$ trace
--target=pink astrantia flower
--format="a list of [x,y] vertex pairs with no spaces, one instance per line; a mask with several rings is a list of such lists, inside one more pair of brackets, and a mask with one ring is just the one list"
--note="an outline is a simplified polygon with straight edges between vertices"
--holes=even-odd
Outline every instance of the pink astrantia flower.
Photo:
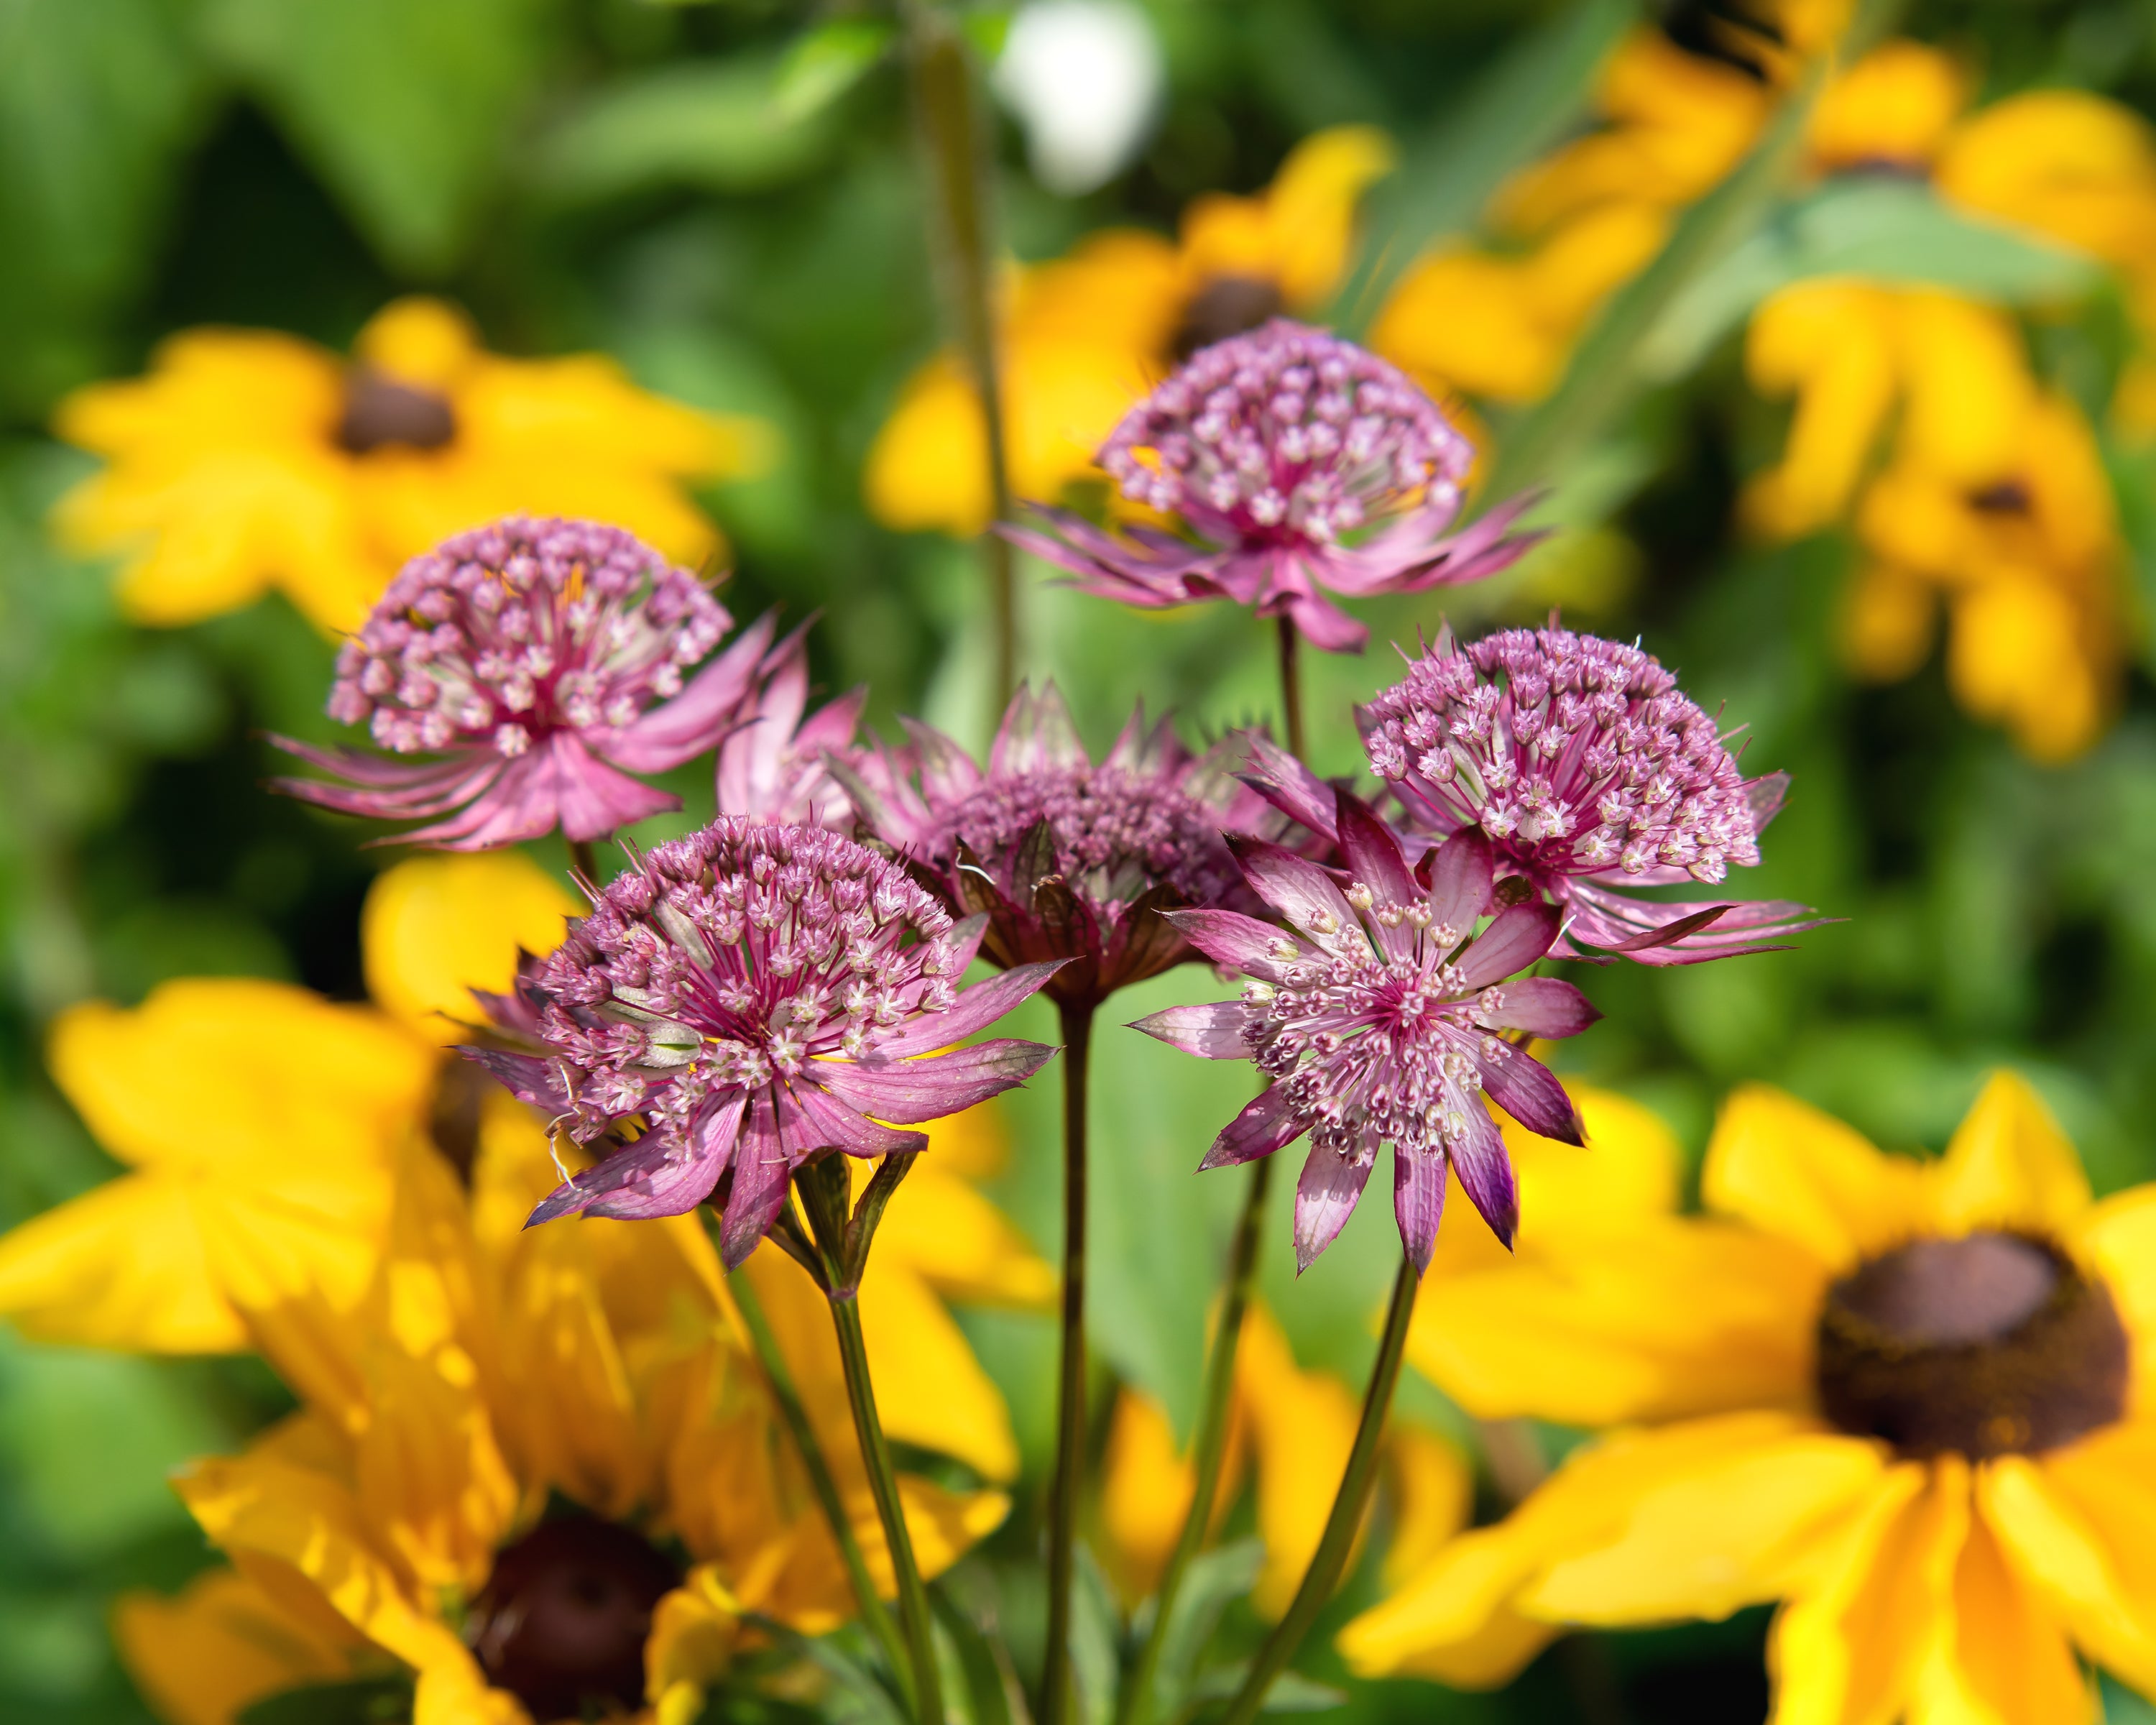
[[729,1269],[746,1258],[782,1211],[793,1169],[827,1149],[866,1158],[922,1149],[925,1134],[897,1129],[952,1114],[1022,1082],[1054,1052],[1042,1045],[1004,1039],[951,1050],[1035,992],[1056,969],[1053,963],[1024,966],[967,990],[958,985],[982,939],[983,919],[957,922],[897,865],[828,829],[721,819],[695,834],[660,845],[612,881],[560,947],[519,984],[524,1008],[504,1028],[539,1039],[542,1051],[464,1049],[523,1100],[548,1111],[575,1142],[605,1151],[595,1164],[568,1178],[533,1211],[532,1224],[572,1214],[643,1219],[688,1212],[726,1182],[721,1250]]
[[1249,978],[1241,1001],[1168,1009],[1134,1026],[1200,1057],[1253,1060],[1273,1082],[1221,1132],[1200,1166],[1213,1168],[1267,1156],[1307,1132],[1312,1143],[1297,1189],[1294,1231],[1299,1271],[1334,1240],[1358,1200],[1383,1144],[1393,1146],[1395,1217],[1404,1249],[1419,1270],[1428,1266],[1440,1224],[1448,1163],[1488,1225],[1509,1247],[1517,1225],[1517,1185],[1486,1097],[1533,1132],[1580,1143],[1578,1118],[1558,1080],[1502,1031],[1560,1038],[1584,1029],[1599,1014],[1569,983],[1518,975],[1545,955],[1557,935],[1561,912],[1539,898],[1499,906],[1490,843],[1469,830],[1432,849],[1419,875],[1410,871],[1398,838],[1364,803],[1337,793],[1337,834],[1348,884],[1343,891],[1327,868],[1263,841],[1240,841],[1237,855],[1251,886],[1287,928],[1226,911],[1183,911],[1168,914],[1202,952]]
[[1445,536],[1459,513],[1473,449],[1433,403],[1400,371],[1348,341],[1286,320],[1201,349],[1124,417],[1096,457],[1126,498],[1180,521],[1202,543],[1141,526],[1111,536],[1065,510],[1040,509],[1055,536],[1014,528],[1009,537],[1075,575],[1084,590],[1142,607],[1160,608],[1223,597],[1291,620],[1304,636],[1329,651],[1361,650],[1368,631],[1322,596],[1321,588],[1353,597],[1411,592],[1481,579],[1511,564],[1532,539],[1506,533],[1525,501],[1492,511],[1459,536]]
[[1758,834],[1779,808],[1789,783],[1784,773],[1746,780],[1712,718],[1677,688],[1675,677],[1641,649],[1554,627],[1501,631],[1463,647],[1445,629],[1399,684],[1381,693],[1358,714],[1370,764],[1398,797],[1411,826],[1434,839],[1474,827],[1491,840],[1502,871],[1520,876],[1566,910],[1560,957],[1621,953],[1649,964],[1681,964],[1767,949],[1766,938],[1818,925],[1805,906],[1774,901],[1714,904],[1656,902],[1633,896],[1638,889],[1695,882],[1720,886],[1732,867],[1758,864]]
[[477,850],[541,837],[558,826],[571,840],[593,841],[652,814],[680,807],[679,799],[629,775],[665,771],[715,747],[734,719],[771,639],[771,623],[762,620],[685,685],[685,672],[709,656],[732,624],[729,615],[696,577],[622,530],[594,523],[516,517],[456,536],[406,565],[339,657],[328,712],[342,723],[366,725],[380,752],[316,749],[280,737],[279,746],[339,780],[280,779],[279,789],[344,813],[388,819],[439,818],[399,837],[444,850]]
[[774,823],[825,826],[850,832],[854,824],[852,803],[829,769],[827,757],[852,746],[868,691],[859,687],[806,716],[808,680],[804,624],[774,649],[763,663],[755,693],[742,705],[739,721],[719,747],[716,773],[716,810]]
[[1069,959],[1046,991],[1063,1004],[1089,1004],[1196,955],[1182,935],[1157,913],[1166,908],[1231,903],[1243,898],[1242,880],[1221,833],[1278,821],[1262,800],[1238,783],[1230,769],[1240,746],[1193,757],[1165,720],[1148,728],[1141,708],[1097,767],[1091,761],[1053,683],[1038,696],[1023,687],[1007,711],[984,770],[947,736],[909,721],[907,747],[876,747],[835,766],[865,824],[912,864],[953,908],[988,916],[983,955],[998,965]]

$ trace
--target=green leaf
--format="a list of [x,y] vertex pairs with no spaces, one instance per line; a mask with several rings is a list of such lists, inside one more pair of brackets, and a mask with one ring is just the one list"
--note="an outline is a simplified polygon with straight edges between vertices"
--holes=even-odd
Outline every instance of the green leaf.
[[1080,1725],[1111,1725],[1120,1691],[1120,1618],[1110,1586],[1089,1548],[1081,1542],[1076,1548],[1070,1634],[1072,1671],[1078,1697]]
[[783,106],[781,63],[763,54],[675,65],[603,85],[541,141],[534,162],[533,182],[547,195],[572,203],[603,200],[657,185],[677,183],[730,193],[762,190],[799,175],[819,162],[835,136],[828,105],[790,116]]
[[909,1725],[901,1706],[876,1674],[845,1650],[834,1635],[809,1637],[773,1619],[747,1613],[743,1618],[767,1636],[775,1646],[816,1666],[830,1681],[821,1709],[831,1725]]
[[399,1675],[302,1686],[273,1695],[243,1709],[237,1716],[238,1725],[399,1725],[413,1717],[413,1688],[411,1678]]
[[2089,259],[2020,231],[1963,214],[1941,201],[1928,187],[1903,181],[1844,176],[1794,203],[1680,291],[1641,344],[1637,366],[1643,377],[1666,382],[1685,374],[1763,298],[1794,281],[1819,275],[1856,275],[1884,281],[1932,285],[2012,305],[2049,304],[2080,296],[2097,285],[2101,273]]
[[778,68],[771,97],[774,114],[788,123],[798,122],[821,111],[843,95],[882,59],[896,38],[896,28],[886,20],[860,17],[838,17],[806,31],[787,51]]
[[[1322,1712],[1344,1706],[1349,1697],[1342,1691],[1286,1670],[1276,1677],[1266,1693],[1260,1711],[1269,1713]],[[1239,1691],[1249,1669],[1246,1661],[1216,1667],[1204,1674],[1194,1688],[1194,1699],[1199,1702],[1227,1701]]]
[[1011,1692],[1007,1684],[1008,1655],[1001,1656],[981,1625],[951,1595],[944,1581],[929,1589],[930,1601],[939,1632],[939,1652],[947,1648],[954,1652],[962,1682],[955,1686],[947,1683],[947,1692],[961,1702],[969,1725],[1012,1725]]
[[0,0],[0,244],[8,260],[0,275],[0,399],[39,415],[52,396],[100,369],[99,323],[142,277],[185,146],[208,111],[208,74],[162,0]]
[[1249,1594],[1263,1565],[1263,1543],[1249,1538],[1202,1553],[1190,1563],[1173,1613],[1163,1632],[1150,1717],[1161,1719],[1177,1716],[1199,1693],[1194,1678],[1202,1656],[1229,1602]]
[[1579,114],[1603,60],[1639,15],[1633,0],[1581,0],[1572,8],[1525,37],[1484,75],[1474,90],[1407,151],[1399,168],[1372,195],[1368,228],[1357,260],[1327,319],[1345,335],[1358,336],[1374,318],[1399,280],[1432,239],[1471,227],[1506,176],[1558,141]]
[[385,258],[401,269],[440,273],[460,259],[505,155],[513,125],[550,50],[556,0],[206,0],[201,28],[212,52],[256,94]]

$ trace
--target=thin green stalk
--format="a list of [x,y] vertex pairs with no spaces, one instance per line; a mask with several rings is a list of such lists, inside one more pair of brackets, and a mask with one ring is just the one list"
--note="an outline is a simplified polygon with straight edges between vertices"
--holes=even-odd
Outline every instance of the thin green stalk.
[[1086,1404],[1086,1348],[1084,1317],[1087,1178],[1087,1081],[1094,1008],[1089,1004],[1061,1006],[1065,1096],[1065,1236],[1057,1445],[1050,1507],[1048,1631],[1040,1711],[1045,1725],[1069,1725],[1074,1700],[1070,1641],[1077,1517],[1087,1430]]
[[995,717],[999,717],[1016,677],[1017,629],[1013,548],[994,526],[1013,518],[1013,505],[997,356],[993,292],[994,257],[989,147],[969,46],[954,23],[925,0],[907,0],[902,8],[914,111],[927,173],[933,245],[940,286],[982,409],[993,520],[981,542],[993,643]]
[[796,1447],[844,1562],[863,1619],[902,1684],[911,1678],[907,1656],[897,1629],[876,1589],[830,1469],[758,1299],[745,1276],[730,1276],[728,1283],[783,1421]]
[[834,1291],[828,1295],[854,1419],[896,1579],[901,1615],[914,1676],[913,1689],[919,1725],[946,1725],[928,1599],[912,1549],[901,1501],[895,1469],[877,1411],[855,1293]]
[[1332,1512],[1311,1564],[1287,1611],[1267,1638],[1219,1725],[1251,1725],[1260,1710],[1267,1693],[1333,1594],[1347,1562],[1376,1481],[1379,1445],[1398,1380],[1419,1276],[1412,1260],[1404,1258],[1394,1289],[1356,1435]]
[[1299,660],[1300,632],[1291,618],[1284,614],[1277,619],[1279,669],[1286,744],[1290,752],[1300,760],[1305,754],[1305,736]]
[[1210,1525],[1229,1433],[1238,1346],[1252,1287],[1274,1158],[1267,1156],[1253,1163],[1243,1210],[1231,1251],[1225,1299],[1208,1363],[1199,1421],[1194,1438],[1194,1490],[1188,1512],[1157,1589],[1153,1619],[1123,1695],[1117,1725],[1146,1725],[1152,1712],[1152,1691],[1169,1623],[1187,1568],[1203,1546]]

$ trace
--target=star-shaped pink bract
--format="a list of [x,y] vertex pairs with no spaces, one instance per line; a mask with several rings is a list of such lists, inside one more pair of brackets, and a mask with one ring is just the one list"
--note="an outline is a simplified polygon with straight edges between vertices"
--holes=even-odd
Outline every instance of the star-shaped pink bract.
[[[1666,903],[1635,897],[1637,889],[1692,882],[1720,885],[1731,868],[1758,863],[1758,834],[1779,809],[1788,786],[1785,774],[1746,781],[1712,719],[1678,689],[1674,676],[1640,648],[1552,627],[1502,630],[1464,647],[1448,631],[1358,715],[1371,766],[1398,797],[1411,827],[1432,839],[1475,828],[1491,841],[1502,872],[1520,875],[1566,910],[1560,957],[1620,953],[1650,964],[1681,964],[1765,949],[1768,938],[1817,925],[1806,906],[1789,902]],[[1276,762],[1277,780],[1293,777],[1292,763]]]
[[398,837],[443,850],[477,850],[538,838],[559,827],[568,839],[589,842],[680,803],[631,775],[662,772],[715,747],[732,722],[770,642],[772,624],[762,620],[685,685],[685,673],[712,654],[732,621],[697,578],[622,530],[592,522],[515,517],[456,536],[406,565],[339,657],[328,711],[341,723],[366,724],[379,752],[317,749],[280,737],[278,745],[337,780],[280,779],[279,789],[343,813],[386,819],[435,819]]
[[1086,751],[1053,683],[1038,696],[1023,687],[1007,711],[984,770],[945,735],[910,721],[908,747],[867,750],[838,768],[867,827],[906,858],[952,907],[988,917],[983,955],[998,965],[1068,959],[1045,992],[1064,1004],[1088,1004],[1195,956],[1183,936],[1157,913],[1164,909],[1240,901],[1243,884],[1222,832],[1284,824],[1232,773],[1240,744],[1194,757],[1164,720],[1149,728],[1140,709],[1097,767]]
[[854,824],[852,803],[829,771],[827,757],[851,748],[868,693],[859,687],[806,716],[808,682],[804,624],[773,649],[759,670],[757,688],[742,704],[737,722],[719,747],[716,772],[716,808],[720,814],[742,815],[768,822],[825,826],[850,832]]
[[743,1260],[780,1214],[793,1169],[826,1150],[868,1158],[924,1148],[925,1134],[897,1129],[954,1113],[1021,1083],[1054,1052],[1034,1043],[1000,1039],[953,1049],[1042,987],[1055,964],[1023,965],[969,989],[959,983],[982,939],[983,918],[958,922],[895,862],[823,828],[757,824],[729,816],[690,836],[660,845],[611,882],[559,947],[519,983],[525,1009],[503,1027],[542,1044],[530,1053],[472,1047],[463,1050],[583,1143],[603,1147],[602,1159],[567,1180],[533,1211],[533,1224],[572,1214],[642,1219],[688,1212],[724,1185],[721,1254],[729,1269]]
[[1281,319],[1197,352],[1124,417],[1096,458],[1127,499],[1180,521],[1194,540],[1137,526],[1115,536],[1064,510],[1038,509],[1053,535],[1011,528],[1013,542],[1073,573],[1084,590],[1142,607],[1163,608],[1222,597],[1291,620],[1306,639],[1331,651],[1360,650],[1368,631],[1327,599],[1321,589],[1358,598],[1477,581],[1508,566],[1532,540],[1507,531],[1525,502],[1493,511],[1460,535],[1445,536],[1459,513],[1473,449],[1411,379],[1373,354],[1322,331]]
[[1337,1235],[1360,1198],[1382,1144],[1393,1146],[1395,1217],[1404,1249],[1419,1270],[1428,1266],[1440,1224],[1448,1163],[1489,1227],[1509,1246],[1518,1223],[1516,1184],[1501,1134],[1483,1104],[1486,1097],[1533,1132],[1580,1143],[1578,1117],[1558,1081],[1502,1031],[1561,1038],[1584,1029],[1599,1014],[1569,983],[1518,975],[1545,955],[1557,935],[1561,912],[1537,898],[1498,905],[1489,841],[1470,831],[1435,847],[1419,874],[1410,871],[1398,838],[1363,803],[1338,793],[1336,830],[1348,884],[1343,891],[1327,868],[1264,841],[1240,841],[1236,853],[1252,887],[1286,928],[1225,910],[1168,913],[1199,950],[1249,979],[1240,1001],[1168,1009],[1134,1026],[1200,1057],[1252,1060],[1272,1082],[1219,1136],[1200,1167],[1219,1168],[1270,1154],[1307,1132],[1312,1143],[1297,1189],[1294,1230],[1299,1271],[1306,1268]]

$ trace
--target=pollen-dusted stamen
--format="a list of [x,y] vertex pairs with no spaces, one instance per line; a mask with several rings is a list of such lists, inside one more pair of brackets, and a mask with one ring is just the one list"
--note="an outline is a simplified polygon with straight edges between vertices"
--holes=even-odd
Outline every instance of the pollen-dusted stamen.
[[355,367],[346,375],[342,408],[334,435],[338,446],[352,454],[366,454],[387,445],[433,451],[453,442],[458,425],[451,402],[439,393],[392,379],[364,367]]
[[744,1259],[780,1212],[793,1168],[829,1148],[865,1157],[923,1148],[925,1136],[891,1127],[938,1118],[1013,1086],[1038,1068],[1051,1050],[1007,1039],[952,1049],[1038,988],[1055,967],[1029,965],[968,991],[957,986],[981,938],[978,919],[962,926],[897,864],[829,829],[724,819],[690,836],[661,844],[607,886],[593,910],[521,985],[542,1056],[475,1048],[465,1051],[586,1145],[634,1140],[565,1183],[533,1212],[535,1223],[574,1213],[649,1218],[691,1210],[728,1179],[721,1246],[729,1268]]
[[580,1514],[548,1520],[501,1551],[467,1616],[467,1639],[491,1684],[517,1697],[536,1721],[583,1717],[592,1707],[634,1709],[645,1699],[644,1649],[656,1604],[682,1580],[680,1566],[634,1530],[615,1522]]
[[1913,1457],[1955,1451],[1974,1459],[2056,1448],[2122,1417],[2130,1366],[2130,1343],[2109,1291],[2051,1241],[2028,1235],[1988,1230],[1955,1239],[1918,1239],[1869,1260],[1830,1288],[1819,1321],[1817,1383],[1822,1411],[1845,1431],[1883,1438]]

